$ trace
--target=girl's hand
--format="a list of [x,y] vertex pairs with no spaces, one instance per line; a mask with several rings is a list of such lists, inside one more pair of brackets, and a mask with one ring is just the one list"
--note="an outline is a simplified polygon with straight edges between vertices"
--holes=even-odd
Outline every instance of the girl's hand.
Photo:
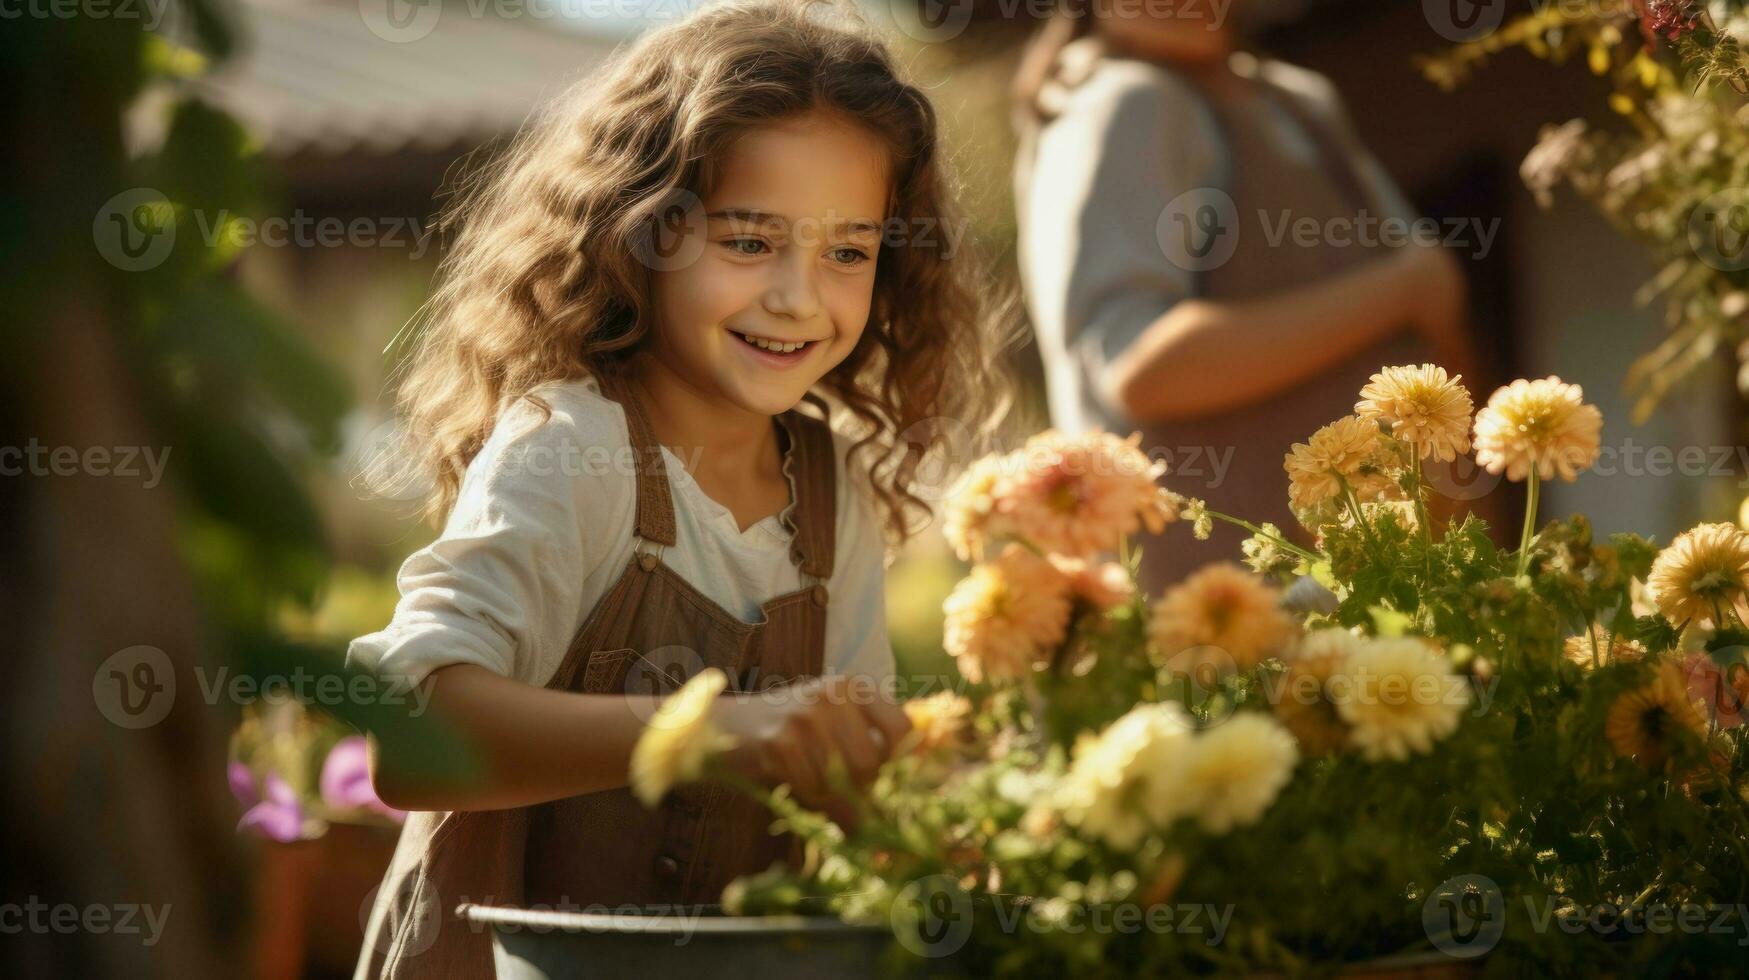
[[906,715],[875,680],[865,677],[821,677],[763,691],[726,695],[718,699],[713,718],[720,730],[734,737],[737,743],[724,759],[737,772],[767,785],[788,784],[798,801],[840,818],[844,808],[829,775],[834,760],[840,760],[853,785],[859,788],[868,784],[911,728]]

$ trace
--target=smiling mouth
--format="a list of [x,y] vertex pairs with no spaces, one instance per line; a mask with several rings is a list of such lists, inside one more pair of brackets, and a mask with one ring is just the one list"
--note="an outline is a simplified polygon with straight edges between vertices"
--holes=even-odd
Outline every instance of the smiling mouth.
[[745,343],[755,348],[769,353],[783,355],[787,354],[791,355],[802,353],[816,345],[819,341],[800,341],[788,342],[775,340],[754,335],[737,332],[734,334]]

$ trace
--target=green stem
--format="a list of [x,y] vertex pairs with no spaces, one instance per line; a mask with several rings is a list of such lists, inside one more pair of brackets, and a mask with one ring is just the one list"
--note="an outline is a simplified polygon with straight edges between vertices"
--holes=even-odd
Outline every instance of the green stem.
[[1245,520],[1210,509],[1205,512],[1212,518],[1218,519],[1242,528],[1254,534],[1270,539],[1286,550],[1298,556],[1314,562],[1322,559],[1321,555],[1301,547],[1277,535],[1272,534]]
[[1523,577],[1527,572],[1530,553],[1530,547],[1536,520],[1540,491],[1540,480],[1534,469],[1528,474],[1528,496],[1515,577]]
[[1367,542],[1375,561],[1383,559],[1378,542],[1369,524],[1366,520],[1360,503],[1351,486],[1339,476],[1338,479],[1342,487],[1343,496],[1356,524],[1360,529]]
[[1424,548],[1424,573],[1427,581],[1431,582],[1433,575],[1432,564],[1432,536],[1431,519],[1426,501],[1426,489],[1423,473],[1422,461],[1418,447],[1410,446],[1415,453],[1413,467],[1415,503],[1417,519],[1421,529]]

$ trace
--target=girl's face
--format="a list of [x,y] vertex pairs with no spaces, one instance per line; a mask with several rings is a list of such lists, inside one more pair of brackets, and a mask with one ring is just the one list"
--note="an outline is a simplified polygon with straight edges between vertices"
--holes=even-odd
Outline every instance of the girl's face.
[[752,130],[734,142],[720,165],[716,188],[703,203],[704,221],[691,220],[675,253],[683,260],[654,274],[654,363],[708,400],[770,417],[790,409],[855,347],[869,317],[889,184],[887,148],[873,133],[838,116],[813,112]]

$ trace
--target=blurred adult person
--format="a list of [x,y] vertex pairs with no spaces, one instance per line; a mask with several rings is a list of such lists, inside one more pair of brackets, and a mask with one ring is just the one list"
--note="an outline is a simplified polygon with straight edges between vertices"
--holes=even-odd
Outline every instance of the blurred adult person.
[[[1352,412],[1358,390],[1380,366],[1434,361],[1474,382],[1462,273],[1445,250],[1412,232],[1417,216],[1394,182],[1357,138],[1336,91],[1322,75],[1247,52],[1231,17],[1255,10],[1187,0],[1065,0],[1028,47],[1016,80],[1016,115],[1021,137],[1016,183],[1022,281],[1044,363],[1053,423],[1068,432],[1100,427],[1123,434],[1140,429],[1150,453],[1168,459],[1167,487],[1205,499],[1216,509],[1300,533],[1288,509],[1283,456],[1320,426]],[[1238,558],[1244,532],[1219,524],[1212,539],[1200,543],[1179,527],[1165,541],[1145,542],[1143,583],[1155,590],[1210,560]]]

